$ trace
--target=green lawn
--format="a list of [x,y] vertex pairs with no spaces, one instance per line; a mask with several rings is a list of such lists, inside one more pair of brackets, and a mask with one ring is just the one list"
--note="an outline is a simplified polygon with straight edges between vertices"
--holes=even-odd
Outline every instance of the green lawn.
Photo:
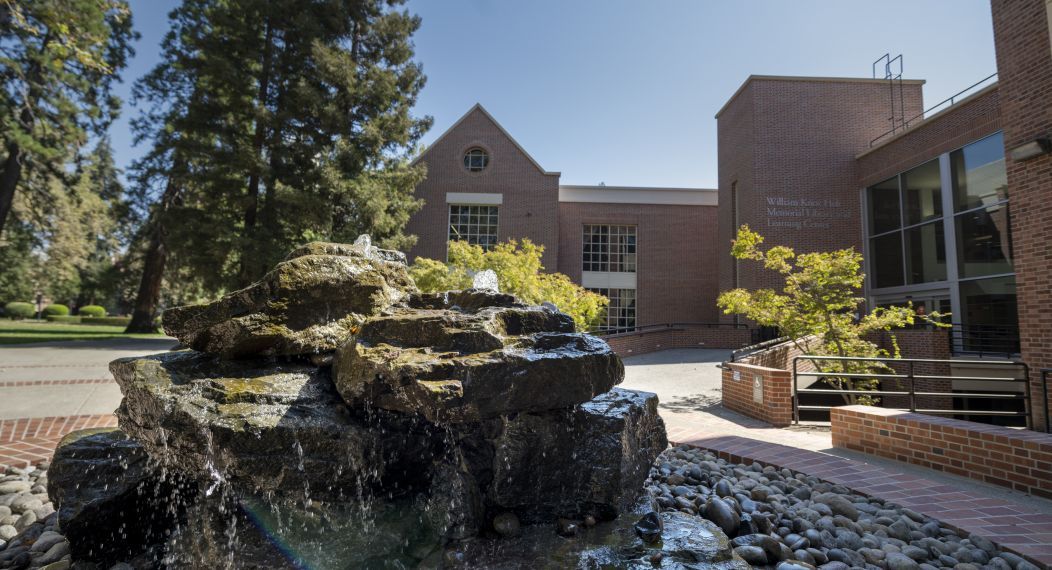
[[51,341],[80,340],[97,340],[115,338],[164,338],[164,334],[124,334],[124,326],[118,326],[69,324],[30,320],[16,321],[0,319],[0,345],[20,344]]

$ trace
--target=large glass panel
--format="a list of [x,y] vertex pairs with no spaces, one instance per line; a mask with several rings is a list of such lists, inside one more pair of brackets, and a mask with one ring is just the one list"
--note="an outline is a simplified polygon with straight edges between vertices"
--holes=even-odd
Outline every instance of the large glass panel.
[[873,287],[880,288],[903,285],[903,260],[901,232],[897,232],[871,239],[871,263],[873,274],[872,279]]
[[962,211],[1007,200],[1007,181],[1004,160],[1003,138],[1001,132],[968,145],[950,154],[952,179],[954,187],[954,199],[955,211]]
[[911,225],[938,218],[942,216],[940,170],[938,159],[936,159],[906,172],[902,176],[902,182],[904,206],[905,225]]
[[986,329],[990,332],[1018,333],[1018,323],[1016,299],[1016,285],[1014,276],[964,281],[960,283],[960,290],[962,310],[962,323],[971,330],[976,331]]
[[905,230],[907,282],[912,284],[942,281],[947,278],[943,222],[940,220]]
[[1013,270],[1008,210],[1007,206],[995,206],[995,207],[972,211],[955,216],[958,250],[959,273],[962,278],[1008,273]]
[[869,230],[871,235],[875,235],[901,227],[899,199],[898,176],[872,186],[868,190]]

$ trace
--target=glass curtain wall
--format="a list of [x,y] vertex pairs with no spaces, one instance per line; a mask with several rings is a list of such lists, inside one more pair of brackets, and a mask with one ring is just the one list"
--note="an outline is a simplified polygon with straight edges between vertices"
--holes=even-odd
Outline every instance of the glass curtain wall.
[[998,336],[1018,338],[1018,329],[1008,209],[1008,200],[1002,135],[997,133],[918,166],[866,189],[866,238],[869,294],[876,305],[898,303],[905,299],[952,299],[952,322],[960,325],[965,340],[973,333],[987,331]]

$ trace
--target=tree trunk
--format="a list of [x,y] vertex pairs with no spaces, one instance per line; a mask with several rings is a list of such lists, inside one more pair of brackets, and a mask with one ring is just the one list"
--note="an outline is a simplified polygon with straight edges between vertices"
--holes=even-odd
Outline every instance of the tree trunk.
[[266,132],[266,121],[264,115],[267,109],[271,72],[273,31],[268,19],[266,27],[261,65],[261,73],[257,98],[258,109],[252,143],[253,161],[249,175],[247,193],[247,200],[243,219],[246,244],[241,253],[238,282],[242,288],[252,282],[257,272],[258,240],[257,223],[262,156]]
[[154,218],[150,241],[146,252],[144,266],[131,320],[124,333],[151,333],[157,331],[154,322],[157,311],[168,253],[165,238],[165,224],[168,210],[175,201],[179,193],[179,187],[170,177]]
[[2,173],[0,173],[0,235],[3,235],[3,231],[13,205],[13,201],[17,185],[21,175],[21,150],[18,145],[13,143],[8,146],[8,155],[6,160],[4,161]]

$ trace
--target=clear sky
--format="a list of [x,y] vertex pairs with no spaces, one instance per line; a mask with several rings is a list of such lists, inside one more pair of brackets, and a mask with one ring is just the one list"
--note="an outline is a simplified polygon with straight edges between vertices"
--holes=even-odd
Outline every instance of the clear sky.
[[[708,0],[526,0],[410,0],[406,8],[422,17],[422,26],[414,41],[428,81],[417,103],[417,113],[434,116],[435,124],[422,142],[429,144],[476,102],[482,103],[545,169],[562,172],[562,184],[716,187],[716,112],[750,74],[870,77],[872,62],[885,53],[904,54],[906,78],[926,79],[925,102],[930,106],[996,71],[989,0]],[[132,81],[156,63],[168,11],[178,3],[174,0],[130,0],[141,39],[120,91],[126,99]],[[132,147],[126,120],[135,110],[126,107],[123,118],[110,129],[119,163],[124,167],[143,151]]]

